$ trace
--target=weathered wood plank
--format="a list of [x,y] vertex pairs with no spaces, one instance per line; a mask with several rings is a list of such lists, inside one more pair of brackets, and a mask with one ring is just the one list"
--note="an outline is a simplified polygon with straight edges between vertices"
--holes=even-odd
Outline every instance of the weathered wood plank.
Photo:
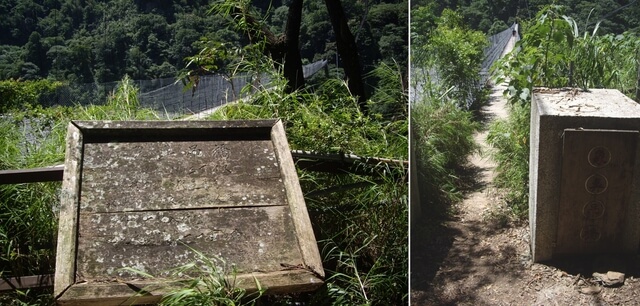
[[[362,173],[360,166],[353,167],[353,161],[364,161],[370,164],[375,163],[388,165],[392,167],[408,168],[408,161],[389,159],[374,157],[361,157],[351,154],[331,154],[316,152],[310,152],[298,150],[291,150],[292,156],[298,168],[313,171],[344,173],[344,172],[357,173],[368,175],[373,174],[369,172]],[[0,184],[13,184],[37,182],[62,181],[63,177],[64,165],[27,169],[5,170],[0,170]]]
[[[321,285],[324,274],[317,246],[281,121],[259,121],[257,128],[251,122],[231,123],[231,131],[227,122],[137,122],[77,122],[81,137],[69,131],[77,140],[70,140],[65,177],[64,192],[72,193],[64,203],[76,206],[61,213],[61,223],[67,224],[58,243],[69,244],[73,247],[62,247],[57,262],[66,266],[60,277],[62,286],[55,285],[59,302],[85,304],[92,301],[101,303],[124,302],[131,293],[130,282],[145,278],[122,268],[126,267],[160,277],[168,277],[170,269],[196,261],[195,250],[211,258],[221,258],[220,264],[234,265],[241,279],[251,280],[250,287],[255,287],[254,275],[276,292],[291,292],[311,290]],[[143,280],[154,284],[157,278]],[[146,303],[146,297],[134,303]]]
[[88,142],[108,142],[144,141],[188,141],[245,140],[260,140],[269,139],[269,134],[275,120],[232,120],[228,121],[104,121],[73,121],[83,132]]
[[80,197],[78,192],[80,189],[82,165],[82,151],[83,141],[82,134],[78,128],[71,122],[68,126],[64,171],[61,195],[58,232],[56,263],[56,270],[54,286],[54,296],[59,296],[70,286],[75,282],[75,267],[77,239],[77,222]]
[[248,206],[283,205],[285,199],[279,167],[271,141],[244,141],[240,142],[220,141],[196,141],[194,142],[164,142],[142,143],[138,142],[116,143],[86,143],[85,148],[81,208],[83,212],[105,212],[240,206]]
[[288,202],[291,208],[291,212],[302,254],[305,266],[308,267],[318,275],[324,278],[324,271],[322,268],[322,263],[306,206],[295,168],[286,137],[282,121],[278,121],[274,126],[272,132],[272,139],[279,162],[281,166],[283,181],[287,195]]
[[159,131],[164,134],[170,134],[175,133],[182,134],[186,131],[192,131],[197,134],[200,133],[208,133],[212,130],[219,131],[226,134],[230,129],[240,129],[250,133],[254,133],[258,130],[266,131],[270,131],[277,119],[264,119],[260,120],[231,120],[213,121],[209,120],[193,121],[162,121],[152,120],[148,121],[132,120],[128,121],[92,120],[73,121],[78,128],[91,132],[96,132],[102,130],[108,130],[113,131],[119,134],[129,131],[142,132],[147,131],[155,133]]
[[77,263],[77,281],[99,281],[111,279],[133,279],[141,277],[121,270],[122,267],[129,267],[158,276],[176,267],[195,261],[192,247],[206,255],[224,258],[228,265],[234,264],[241,273],[260,271],[268,272],[281,270],[283,264],[296,266],[303,262],[297,245],[296,236],[288,207],[284,206],[266,206],[263,207],[183,210],[144,212],[81,214],[80,218]]
[[[84,283],[77,284],[68,290],[64,299],[57,300],[59,305],[97,305],[101,306],[143,304],[155,304],[166,294],[177,289],[185,288],[183,284],[174,280],[162,279],[124,282]],[[299,292],[313,291],[322,285],[323,281],[310,271],[301,269],[286,270],[268,273],[252,273],[226,277],[228,283],[244,289],[250,294],[256,291],[256,281],[258,281],[261,287],[266,289],[266,294],[282,294],[294,291]]]

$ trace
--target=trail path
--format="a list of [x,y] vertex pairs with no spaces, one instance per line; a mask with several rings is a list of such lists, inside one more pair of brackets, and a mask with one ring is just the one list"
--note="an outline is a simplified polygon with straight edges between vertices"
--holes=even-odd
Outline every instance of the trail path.
[[[469,159],[470,168],[476,171],[475,184],[477,188],[471,190],[459,207],[460,215],[462,221],[477,222],[481,222],[486,214],[490,209],[495,208],[496,196],[495,190],[492,186],[492,182],[495,177],[496,162],[491,159],[490,154],[491,148],[487,141],[489,131],[489,127],[494,121],[506,119],[508,115],[507,101],[503,94],[506,88],[505,84],[493,84],[489,99],[488,104],[480,110],[480,114],[482,126],[481,130],[474,135],[474,139],[480,150],[471,156]],[[513,36],[506,46],[501,57],[512,51],[516,40]]]
[[[482,128],[474,137],[481,150],[469,157],[469,172],[465,178],[469,185],[465,198],[456,208],[457,212],[452,220],[444,221],[440,224],[418,224],[411,227],[411,305],[640,305],[640,283],[635,275],[628,275],[624,286],[617,288],[600,288],[596,294],[584,294],[581,290],[594,289],[587,274],[571,268],[564,268],[532,263],[530,259],[528,224],[513,224],[504,219],[494,217],[504,204],[492,182],[495,176],[495,164],[490,155],[491,148],[487,143],[488,128],[492,121],[508,117],[508,105],[502,94],[506,88],[504,84],[493,85],[489,103],[481,110]],[[515,42],[513,38],[506,47],[505,54],[512,49]]]

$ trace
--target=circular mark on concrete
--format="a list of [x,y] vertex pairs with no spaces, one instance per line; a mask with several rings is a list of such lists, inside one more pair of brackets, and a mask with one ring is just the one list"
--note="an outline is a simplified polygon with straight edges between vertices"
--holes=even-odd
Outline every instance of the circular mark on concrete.
[[583,206],[583,207],[582,211],[584,216],[589,219],[596,219],[600,218],[604,215],[605,209],[604,203],[602,201],[598,200],[593,200],[588,202]]
[[611,161],[611,154],[610,150],[605,147],[599,146],[591,149],[588,154],[588,161],[590,165],[597,168],[605,166]]
[[606,191],[608,187],[608,180],[603,175],[597,174],[592,174],[585,182],[585,189],[591,194],[600,194]]
[[586,225],[581,229],[580,236],[581,239],[586,242],[594,242],[598,241],[601,237],[601,234],[599,230],[596,226],[592,225]]

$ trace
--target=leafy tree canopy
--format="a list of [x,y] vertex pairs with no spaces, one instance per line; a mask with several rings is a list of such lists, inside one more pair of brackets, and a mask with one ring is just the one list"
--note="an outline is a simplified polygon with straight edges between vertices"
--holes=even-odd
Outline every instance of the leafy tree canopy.
[[515,0],[446,0],[442,1],[428,0],[412,1],[412,14],[417,7],[432,6],[436,15],[440,15],[445,8],[457,10],[463,15],[464,20],[471,28],[479,30],[489,34],[493,34],[505,29],[514,22],[533,19],[542,10],[549,5],[557,5],[566,7],[565,14],[574,18],[581,28],[591,30],[595,28],[596,23],[600,22],[600,32],[604,34],[610,33],[619,34],[626,31],[640,30],[640,2],[632,0],[592,0],[588,1],[578,0],[529,0],[525,1]]
[[[228,22],[213,14],[207,14],[210,7],[209,1],[201,0],[192,1],[90,0],[68,0],[46,1],[22,0],[0,0],[0,61],[0,79],[32,79],[51,78],[55,80],[86,83],[118,81],[126,74],[135,79],[150,79],[176,76],[186,65],[185,58],[198,54],[204,41],[231,44],[233,48],[240,48],[248,43],[245,37],[230,28]],[[346,14],[349,19],[349,26],[357,37],[358,48],[362,50],[364,73],[371,71],[381,62],[405,68],[407,64],[407,1],[390,0],[384,1],[370,1],[342,0]],[[305,0],[303,9],[300,39],[301,56],[303,63],[326,59],[335,64],[335,39],[323,1],[315,0]],[[265,18],[266,24],[276,33],[281,33],[286,23],[289,1],[255,1],[251,3]]]

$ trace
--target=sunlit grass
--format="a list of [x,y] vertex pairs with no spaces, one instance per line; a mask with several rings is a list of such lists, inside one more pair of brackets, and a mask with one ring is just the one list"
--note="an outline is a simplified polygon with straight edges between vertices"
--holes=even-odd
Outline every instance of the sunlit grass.
[[[165,306],[199,305],[212,306],[255,305],[265,290],[257,279],[254,278],[255,292],[249,293],[244,289],[236,278],[237,272],[233,264],[228,264],[223,258],[215,256],[208,256],[196,249],[188,247],[194,258],[191,262],[162,273],[165,280],[180,280],[178,284],[172,284],[173,289],[163,295],[158,305]],[[156,277],[145,272],[126,267],[123,271],[144,277],[146,279],[155,279]]]

